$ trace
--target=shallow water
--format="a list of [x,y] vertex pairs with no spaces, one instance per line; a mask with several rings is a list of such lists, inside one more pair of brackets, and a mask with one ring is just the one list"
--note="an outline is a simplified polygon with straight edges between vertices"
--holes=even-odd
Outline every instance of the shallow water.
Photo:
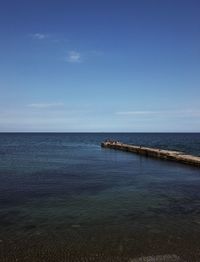
[[108,258],[121,261],[126,259],[143,256],[174,254],[188,261],[200,261],[199,253],[200,221],[200,172],[199,168],[162,160],[155,159],[124,152],[100,148],[100,142],[108,138],[115,139],[128,143],[174,150],[179,150],[200,156],[200,134],[132,134],[128,133],[118,134],[43,134],[6,134],[0,133],[0,261],[12,261],[16,258],[20,261],[58,261],[79,261],[78,258],[87,257],[95,259],[89,261],[104,261]]

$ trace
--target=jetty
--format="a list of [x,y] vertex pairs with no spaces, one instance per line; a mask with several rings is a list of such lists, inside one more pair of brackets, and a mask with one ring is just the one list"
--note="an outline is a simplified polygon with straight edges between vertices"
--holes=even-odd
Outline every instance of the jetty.
[[155,158],[169,160],[178,162],[186,164],[200,167],[200,157],[187,154],[183,152],[177,151],[165,150],[156,148],[152,148],[140,146],[125,144],[121,142],[117,141],[107,141],[107,140],[101,143],[101,147],[107,148],[124,151],[138,154],[143,155],[149,157],[153,157]]

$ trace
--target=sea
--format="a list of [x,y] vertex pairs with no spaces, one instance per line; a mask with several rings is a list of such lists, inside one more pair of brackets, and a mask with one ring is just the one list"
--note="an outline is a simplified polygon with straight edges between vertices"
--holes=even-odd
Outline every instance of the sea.
[[174,150],[178,150],[195,155],[200,156],[200,133],[0,133],[0,262],[25,261],[53,261],[57,262],[74,261],[144,261],[156,257],[165,261],[200,261],[200,168],[165,160],[161,160],[106,148],[101,148],[101,142],[107,139],[117,140],[130,144]]

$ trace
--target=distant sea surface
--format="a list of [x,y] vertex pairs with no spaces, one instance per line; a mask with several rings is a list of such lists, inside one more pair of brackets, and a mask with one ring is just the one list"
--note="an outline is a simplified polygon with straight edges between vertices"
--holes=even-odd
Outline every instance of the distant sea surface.
[[163,160],[155,159],[124,152],[101,148],[100,143],[106,139],[119,140],[126,143],[167,149],[184,151],[191,154],[200,155],[200,133],[0,133],[0,261],[39,261],[72,261],[78,257],[102,257],[100,261],[104,261],[108,258],[122,259],[146,256],[173,254],[186,260],[195,261],[200,261],[199,253],[200,249],[200,168]]

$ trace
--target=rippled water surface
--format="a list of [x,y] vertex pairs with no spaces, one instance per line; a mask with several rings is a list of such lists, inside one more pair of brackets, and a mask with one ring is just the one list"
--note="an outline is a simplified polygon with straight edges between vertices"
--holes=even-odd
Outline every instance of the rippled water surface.
[[158,255],[173,254],[187,261],[200,261],[199,255],[200,249],[199,239],[200,235],[200,172],[199,168],[173,162],[155,159],[124,152],[101,148],[99,143],[108,138],[119,140],[127,143],[183,151],[200,156],[200,134],[149,134],[145,133],[101,134],[63,134],[30,134],[0,133],[0,260],[19,261],[80,261],[75,259],[79,257],[89,257],[99,261],[104,261],[108,258],[112,258],[116,261],[136,257]]

